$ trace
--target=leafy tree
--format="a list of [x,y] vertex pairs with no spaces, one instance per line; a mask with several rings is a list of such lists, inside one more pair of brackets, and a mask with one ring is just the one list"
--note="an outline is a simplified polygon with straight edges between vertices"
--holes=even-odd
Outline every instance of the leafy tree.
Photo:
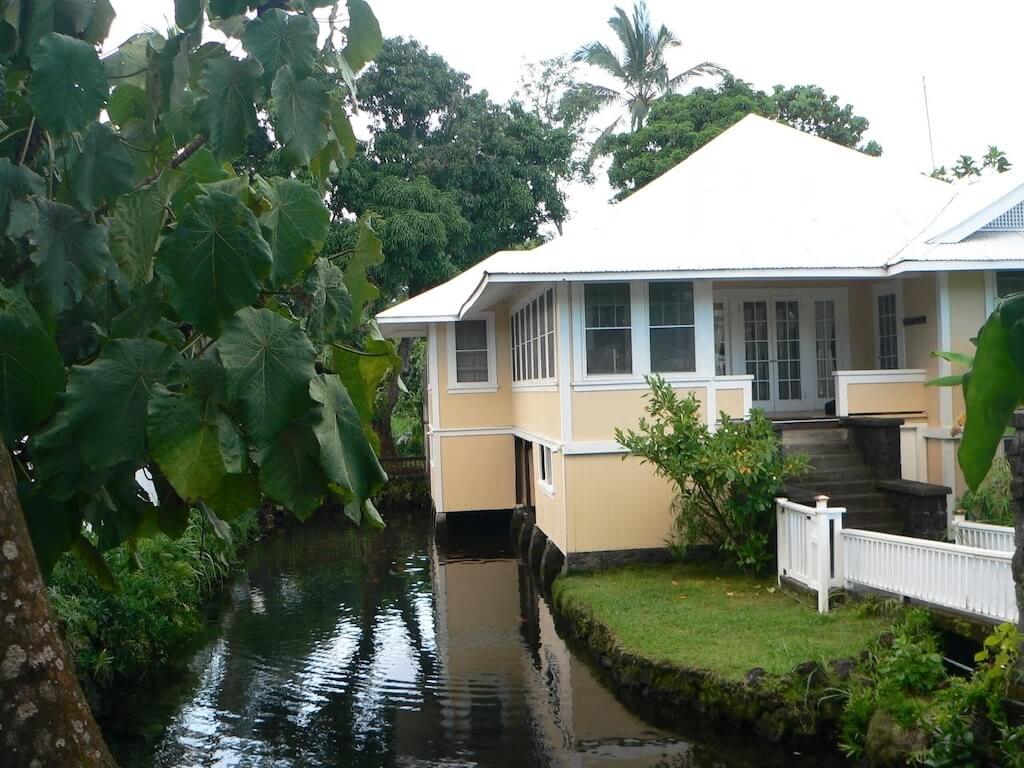
[[803,86],[787,89],[777,85],[771,95],[753,88],[750,84],[727,75],[716,88],[697,88],[685,95],[670,94],[654,103],[645,126],[635,132],[618,134],[608,138],[607,149],[613,155],[608,177],[619,199],[623,199],[687,158],[691,154],[747,115],[752,113],[786,122],[797,128],[847,146],[855,147],[870,154],[879,154],[882,150],[875,142],[861,143],[863,131],[868,123],[866,119],[852,114],[852,107],[838,108],[836,96],[827,96],[818,86]]
[[[335,6],[326,13],[324,34],[313,12],[322,0],[176,0],[174,30],[136,34],[103,60],[96,53],[115,16],[108,0],[6,1],[0,27],[0,63],[6,75],[0,114],[0,568],[4,585],[0,720],[5,755],[20,765],[112,765],[60,641],[41,580],[62,553],[71,550],[107,587],[116,588],[103,552],[161,532],[178,537],[195,509],[213,528],[266,499],[304,518],[328,498],[339,499],[351,519],[381,522],[369,499],[386,480],[367,436],[373,392],[396,358],[393,349],[363,316],[378,294],[366,273],[383,261],[375,216],[362,216],[348,253],[320,255],[331,224],[322,186],[355,152],[347,108],[352,82],[383,44],[376,20],[365,0],[348,0],[343,19]],[[260,136],[261,119],[273,130],[281,175],[250,175],[245,157]],[[202,41],[207,24],[233,39],[227,43]],[[153,497],[138,482],[144,472],[157,491]]]
[[[572,175],[571,158],[575,141],[567,129],[550,126],[518,104],[497,105],[483,92],[471,92],[467,76],[452,69],[443,58],[413,40],[388,39],[374,64],[357,81],[361,102],[374,127],[374,140],[362,148],[360,156],[335,178],[329,201],[337,222],[332,240],[341,247],[354,240],[352,219],[357,216],[383,215],[385,222],[379,231],[387,259],[371,272],[381,288],[379,307],[431,288],[495,252],[536,238],[544,224],[560,225],[567,214],[561,183]],[[374,421],[385,453],[392,451],[391,413],[400,391],[398,380],[392,380],[379,397]],[[404,368],[412,348],[408,340],[398,346]]]
[[877,156],[881,154],[881,147],[874,141],[862,142],[863,135],[870,125],[867,119],[854,113],[852,104],[840,105],[837,96],[828,94],[818,85],[800,85],[787,88],[776,84],[772,96],[776,119],[800,130],[844,146],[858,149],[866,154]]
[[[603,106],[623,105],[628,113],[631,130],[636,131],[643,126],[654,102],[666,94],[676,91],[696,76],[724,74],[724,69],[710,62],[703,62],[675,75],[670,75],[665,58],[667,50],[681,46],[681,41],[663,24],[656,31],[648,12],[645,0],[637,0],[631,16],[618,5],[608,23],[621,45],[621,52],[617,54],[605,43],[594,41],[581,46],[573,55],[573,61],[589,64],[617,81],[618,89],[590,83],[581,86]],[[625,115],[620,115],[605,131],[603,135],[609,135]]]
[[981,177],[985,172],[1001,174],[1011,169],[1012,165],[1003,151],[991,144],[982,159],[982,163],[979,167],[973,157],[965,154],[960,155],[958,160],[948,171],[945,165],[933,169],[930,176],[947,182],[972,177]]

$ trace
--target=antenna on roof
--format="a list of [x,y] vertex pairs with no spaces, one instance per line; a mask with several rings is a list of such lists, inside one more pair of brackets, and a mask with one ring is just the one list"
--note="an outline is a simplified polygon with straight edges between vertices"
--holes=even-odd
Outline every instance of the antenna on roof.
[[922,87],[924,99],[924,104],[927,124],[931,166],[933,171],[936,167],[934,153],[934,149],[930,116],[925,78],[922,74]]

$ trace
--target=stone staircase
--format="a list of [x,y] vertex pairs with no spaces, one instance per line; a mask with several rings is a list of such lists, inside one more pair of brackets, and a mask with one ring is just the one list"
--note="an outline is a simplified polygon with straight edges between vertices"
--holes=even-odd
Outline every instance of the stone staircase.
[[844,527],[900,534],[904,532],[901,514],[893,507],[887,494],[879,491],[875,485],[877,478],[872,468],[849,438],[848,430],[835,422],[827,422],[821,426],[790,428],[780,425],[783,450],[786,454],[802,453],[809,457],[811,468],[807,474],[785,485],[789,499],[799,503],[813,505],[813,496],[823,494],[829,496],[829,507],[847,507]]

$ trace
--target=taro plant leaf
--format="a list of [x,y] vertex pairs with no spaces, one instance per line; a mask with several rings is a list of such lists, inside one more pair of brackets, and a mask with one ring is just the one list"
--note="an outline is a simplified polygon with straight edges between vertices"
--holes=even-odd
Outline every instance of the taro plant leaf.
[[262,282],[269,274],[272,260],[269,246],[262,237],[255,216],[234,196],[220,191],[197,198],[188,208],[175,230],[163,240],[158,253],[157,268],[164,282],[168,299],[183,319],[195,325],[208,335],[217,336],[224,322],[239,309],[251,304],[259,296]]
[[236,406],[244,428],[256,446],[266,446],[292,419],[309,410],[308,385],[314,374],[315,349],[298,325],[267,309],[244,308],[227,322],[216,348],[226,371],[227,393],[232,404]]
[[357,240],[354,250],[346,267],[344,280],[352,301],[353,306],[349,321],[349,327],[354,328],[361,322],[365,306],[378,298],[380,292],[377,287],[370,282],[367,275],[369,269],[382,263],[384,259],[381,240],[373,228],[373,219],[371,215],[365,215],[359,219]]
[[102,473],[92,472],[82,461],[78,445],[66,414],[59,410],[47,427],[31,436],[28,445],[36,480],[44,485],[48,496],[56,500],[67,500],[80,491],[87,492],[97,489],[103,485]]
[[164,476],[158,472],[154,472],[152,478],[160,503],[156,510],[156,525],[159,530],[174,539],[179,538],[187,528],[189,521],[191,506],[178,496]]
[[203,9],[205,4],[204,0],[175,0],[175,25],[181,29],[188,29],[193,26],[196,22],[201,20]]
[[10,444],[46,419],[53,411],[57,396],[64,386],[64,365],[52,337],[37,324],[27,323],[24,319],[0,312],[0,429],[6,442]]
[[22,165],[13,165],[9,159],[0,157],[0,235],[6,234],[10,219],[12,206],[16,204],[25,205],[29,204],[25,199],[30,195],[35,194],[39,195],[43,194],[45,187],[43,179],[30,169]]
[[256,59],[238,59],[229,56],[210,59],[205,63],[199,81],[199,86],[205,93],[199,108],[208,139],[217,157],[229,159],[242,155],[246,147],[246,137],[257,129],[257,117],[254,102],[258,100],[263,69]]
[[228,18],[245,13],[247,6],[247,0],[209,0],[209,10],[211,17],[218,18]]
[[330,118],[328,91],[313,77],[298,78],[287,64],[279,69],[272,85],[272,113],[276,138],[284,145],[283,151],[286,157],[293,162],[302,165],[308,164],[313,156],[326,145],[328,138],[328,126]]
[[361,351],[342,346],[335,346],[332,350],[332,361],[335,372],[339,375],[355,406],[360,418],[368,425],[373,415],[375,397],[380,384],[391,371],[398,371],[401,365],[401,358],[397,355],[394,345],[383,337],[374,323]]
[[260,223],[270,245],[273,261],[271,280],[276,287],[290,284],[310,266],[315,253],[322,245],[330,227],[329,214],[319,194],[307,184],[293,179],[278,178],[269,181],[261,180],[261,189],[270,207],[260,218]]
[[93,123],[83,139],[81,152],[71,170],[70,188],[75,201],[84,209],[92,209],[104,201],[113,199],[133,189],[134,166],[128,151],[120,139],[107,124]]
[[205,498],[206,503],[221,519],[230,520],[241,514],[257,507],[261,501],[261,495],[257,475],[249,473],[244,474],[229,474],[225,475],[219,489]]
[[326,493],[326,480],[319,460],[320,448],[307,420],[303,419],[292,423],[263,448],[259,456],[260,469],[259,474],[260,486],[268,497],[290,510],[301,520],[311,515],[321,503]]
[[972,355],[950,351],[932,351],[931,356],[945,360],[949,362],[969,367],[973,365],[974,359]]
[[352,300],[345,285],[343,270],[326,258],[317,258],[305,277],[304,288],[310,298],[310,306],[305,317],[306,330],[312,339],[319,342],[329,342],[341,337],[347,332],[348,322],[352,312]]
[[383,39],[378,21],[368,3],[363,0],[348,0],[349,21],[346,36],[346,43],[342,51],[342,55],[356,74],[381,51],[383,44]]
[[267,11],[247,24],[242,41],[243,47],[261,63],[266,77],[271,80],[282,66],[289,66],[297,77],[307,77],[312,71],[317,50],[318,25],[311,15],[294,15],[275,8]]
[[23,508],[34,550],[39,561],[40,569],[44,577],[48,577],[54,566],[62,554],[68,551],[81,532],[81,513],[77,503],[73,500],[57,501],[47,496],[39,483],[22,482],[18,487],[18,495]]
[[88,539],[80,534],[72,544],[71,551],[88,572],[94,576],[101,587],[108,592],[115,592],[119,590],[119,586],[104,557]]
[[37,295],[57,312],[67,309],[93,285],[101,280],[112,266],[106,227],[93,222],[92,217],[69,206],[36,197],[34,201],[37,209],[37,222],[30,238],[36,249],[30,256],[36,267],[29,276]]
[[217,492],[221,486],[226,471],[221,453],[217,406],[211,399],[194,394],[178,394],[159,388],[150,399],[148,407],[147,434],[151,455],[178,495],[187,500],[196,500]]
[[95,45],[103,43],[109,35],[109,31],[116,14],[110,0],[97,0],[90,4],[94,6],[89,22],[84,31],[83,36],[86,41]]
[[364,425],[339,375],[319,375],[309,382],[309,396],[321,406],[320,418],[313,427],[320,446],[320,463],[331,482],[347,490],[358,502],[369,498],[383,486],[388,479],[364,433]]
[[1010,349],[1010,333],[1004,325],[998,309],[988,318],[979,335],[978,346],[972,369],[965,375],[963,384],[967,415],[958,453],[959,462],[970,489],[976,490],[987,474],[1000,441],[1003,437],[1015,408],[1019,404],[1024,393],[1024,371],[1015,364]]
[[31,56],[32,75],[29,88],[29,102],[39,123],[47,130],[59,137],[82,129],[95,119],[106,101],[108,85],[106,74],[94,48],[86,42],[60,34],[52,33],[41,39]]
[[156,384],[164,380],[177,354],[173,348],[151,339],[118,339],[107,342],[96,359],[88,365],[73,367],[69,373],[65,409],[85,462],[96,471],[123,462],[137,462],[140,466],[146,458],[146,417],[148,401]]

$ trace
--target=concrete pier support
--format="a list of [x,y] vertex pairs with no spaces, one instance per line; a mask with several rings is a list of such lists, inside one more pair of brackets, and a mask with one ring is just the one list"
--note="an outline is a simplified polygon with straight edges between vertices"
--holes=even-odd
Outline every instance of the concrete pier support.
[[549,539],[546,542],[540,562],[539,568],[541,581],[546,589],[549,588],[552,582],[563,570],[565,563],[565,556],[554,542]]
[[548,538],[538,526],[534,525],[532,529],[526,560],[532,573],[536,575],[540,573],[541,560],[546,546],[548,542]]

